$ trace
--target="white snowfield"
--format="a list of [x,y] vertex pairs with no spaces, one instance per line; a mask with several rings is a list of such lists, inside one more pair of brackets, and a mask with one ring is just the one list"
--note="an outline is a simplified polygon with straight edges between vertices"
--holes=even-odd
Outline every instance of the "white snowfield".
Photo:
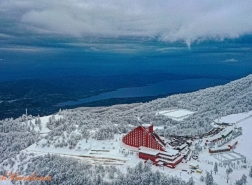
[[[247,165],[250,167],[252,164],[252,141],[251,137],[252,125],[252,117],[250,117],[251,112],[247,113],[235,114],[223,117],[225,121],[228,120],[232,121],[237,122],[236,127],[242,127],[242,128],[244,134],[233,140],[238,141],[238,144],[234,150],[235,153],[231,152],[227,152],[220,154],[209,154],[208,149],[201,151],[198,156],[198,160],[192,159],[186,163],[181,163],[174,169],[172,169],[154,166],[151,168],[154,170],[158,170],[169,175],[177,176],[183,178],[181,179],[187,180],[192,176],[196,185],[201,185],[206,183],[201,181],[200,182],[200,177],[206,175],[206,171],[211,172],[212,170],[213,177],[215,182],[219,185],[227,184],[226,168],[222,167],[218,165],[218,171],[215,176],[214,167],[214,163],[216,162],[219,164],[220,161],[216,159],[216,157],[222,160],[231,159],[236,159],[241,157],[240,154],[246,157],[247,161]],[[236,169],[230,174],[229,179],[229,185],[233,184],[242,177],[244,173],[247,177],[247,181],[248,179],[247,185],[252,184],[252,179],[248,175],[249,169],[242,168],[242,165],[246,165],[240,161],[239,166],[236,162]],[[195,172],[190,175],[191,169],[189,168],[189,164],[198,164],[200,170],[203,170],[201,174]],[[187,171],[181,171],[185,169]],[[230,142],[233,143],[234,141]]]
[[[200,152],[196,161],[192,157],[188,162],[184,161],[178,165],[177,165],[175,169],[171,169],[167,167],[159,166],[152,166],[153,171],[158,170],[168,175],[178,176],[187,181],[191,176],[197,185],[205,184],[205,182],[200,181],[200,177],[206,175],[206,171],[212,172],[214,180],[218,185],[227,184],[226,168],[222,167],[218,165],[218,171],[215,176],[214,169],[214,163],[216,162],[219,164],[221,160],[240,158],[239,152],[242,155],[246,156],[248,166],[251,166],[252,162],[252,138],[251,140],[252,122],[251,112],[231,115],[221,118],[221,120],[235,122],[237,127],[242,127],[243,133],[244,134],[234,139],[239,143],[233,151],[237,153],[230,152],[219,154],[212,154],[210,155],[207,148]],[[134,166],[140,161],[145,162],[138,157],[138,148],[131,147],[124,144],[121,141],[124,134],[115,134],[114,139],[108,140],[98,140],[91,138],[87,140],[84,139],[79,142],[74,149],[69,149],[68,147],[56,148],[54,146],[46,147],[48,146],[42,147],[41,143],[46,142],[43,138],[38,144],[34,144],[22,151],[24,152],[29,153],[34,153],[38,155],[41,155],[49,153],[75,158],[85,163],[108,165],[114,165],[125,173],[128,166]],[[244,173],[247,177],[248,182],[247,185],[252,184],[252,179],[248,175],[248,169],[241,168],[244,163],[240,162],[240,164],[235,163],[238,169],[234,169],[233,173],[230,175],[229,184],[234,184]],[[46,126],[50,116],[40,117],[42,124],[42,129],[41,133],[46,133],[50,131]],[[192,113],[191,111],[181,110],[180,111],[174,110],[168,115],[181,116]],[[197,164],[202,172],[201,174],[194,171],[192,174],[189,164]],[[198,140],[194,140],[191,148],[193,149]],[[200,146],[204,146],[205,140],[204,138]],[[59,119],[60,115],[55,115],[56,119]],[[95,130],[90,130],[90,132],[95,132]],[[231,141],[232,144],[235,141]],[[227,127],[228,129],[232,127]]]
[[252,111],[248,111],[250,112],[238,113],[240,114],[234,114],[222,117],[219,119],[214,120],[214,122],[219,123],[227,123],[234,124],[242,121],[251,117],[249,116],[252,116]]
[[250,117],[250,118],[243,121],[237,124],[238,126],[242,127],[242,129],[243,135],[238,138],[238,144],[236,149],[235,150],[235,151],[240,153],[244,155],[252,162],[252,117]]
[[116,134],[115,133],[115,138],[112,140],[97,140],[90,138],[90,139],[86,141],[85,139],[81,140],[74,149],[69,149],[68,147],[58,148],[60,147],[56,148],[54,146],[46,147],[48,146],[42,147],[40,144],[44,142],[43,138],[38,144],[39,145],[34,144],[29,147],[25,150],[26,152],[43,153],[47,154],[45,153],[59,154],[63,156],[73,157],[76,158],[80,159],[80,160],[91,164],[114,165],[124,165],[126,161],[130,160],[129,158],[125,157],[123,151],[126,151],[125,147],[123,147],[123,143],[121,141],[122,135]]
[[[238,127],[242,127],[242,135],[235,139],[235,141],[237,140],[238,140],[238,144],[235,150],[235,151],[244,155],[252,162],[252,138],[251,134],[252,128],[252,111],[247,112],[243,113],[229,115],[221,118],[220,121],[222,122],[231,123],[235,123],[234,127],[235,126]],[[226,128],[224,132],[226,133],[230,131],[233,127],[231,126]],[[230,142],[231,145],[234,141]]]
[[195,112],[185,109],[172,109],[170,110],[165,110],[157,112],[156,115],[163,115],[168,117],[172,119],[177,121],[181,121],[186,118],[190,116],[191,114],[195,113]]

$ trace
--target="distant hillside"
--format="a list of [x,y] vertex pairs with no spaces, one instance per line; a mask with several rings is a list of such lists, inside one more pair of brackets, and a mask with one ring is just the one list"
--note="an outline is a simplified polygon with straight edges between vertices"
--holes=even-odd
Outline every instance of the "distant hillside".
[[[159,130],[159,132],[166,132],[165,136],[172,135],[191,135],[204,133],[208,131],[212,128],[211,124],[213,120],[219,117],[231,114],[244,112],[252,110],[252,74],[246,77],[232,82],[225,85],[206,89],[191,93],[180,94],[158,99],[147,103],[126,104],[104,107],[85,107],[60,111],[58,114],[62,115],[62,119],[56,119],[52,117],[45,126],[51,130],[44,138],[47,146],[54,145],[59,147],[63,146],[71,148],[75,148],[77,143],[84,138],[88,140],[89,136],[100,140],[113,138],[115,133],[126,133],[132,129],[132,126],[136,126],[145,123],[150,123],[156,125],[165,125],[167,129],[163,130]],[[25,142],[30,141],[28,146],[35,142],[37,131],[35,133],[34,128],[38,129],[38,124],[26,121],[24,129],[30,134],[25,139],[20,131],[16,132],[16,125],[23,125],[25,118],[21,118],[17,119],[8,119],[0,121],[0,136],[3,138],[10,131],[9,136],[14,136],[16,140],[20,139]],[[165,116],[156,114],[158,111],[171,109],[180,108],[191,110],[195,112],[194,114],[180,122],[171,119]],[[17,147],[13,145],[8,145],[6,138],[3,141],[5,147],[0,149],[0,154],[6,152],[7,145],[10,151],[21,151],[27,145],[21,145]],[[89,131],[93,131],[96,130],[95,135],[90,135]],[[31,129],[25,128],[30,125]],[[35,119],[30,116],[29,119]],[[65,139],[60,139],[62,137]]]
[[[75,125],[86,126],[90,128],[93,127],[97,128],[116,124],[121,125],[120,129],[129,125],[138,125],[144,123],[151,123],[155,125],[167,125],[169,129],[167,129],[168,134],[190,135],[199,133],[203,133],[211,129],[211,122],[220,116],[248,111],[252,109],[252,74],[246,77],[232,82],[225,85],[201,90],[191,93],[180,94],[169,96],[165,98],[161,98],[147,103],[116,105],[115,106],[90,108],[86,107],[63,111],[62,114],[64,114],[67,122],[71,120],[72,124],[74,120]],[[197,112],[193,115],[181,122],[174,121],[167,117],[160,115],[156,115],[156,111],[171,109],[174,108],[183,108]]]
[[195,114],[181,122],[176,127],[168,132],[174,132],[182,134],[188,134],[201,133],[207,131],[210,127],[210,123],[215,119],[221,116],[237,113],[246,112],[252,109],[252,75],[247,76],[247,77],[234,81],[222,86],[218,86],[201,90],[191,93],[181,94],[170,96],[166,98],[158,99],[142,105],[140,107],[140,112],[146,113],[151,115],[149,121],[151,118],[155,118],[154,114],[152,111],[164,109],[168,109],[173,107],[189,109],[190,110],[197,111]]

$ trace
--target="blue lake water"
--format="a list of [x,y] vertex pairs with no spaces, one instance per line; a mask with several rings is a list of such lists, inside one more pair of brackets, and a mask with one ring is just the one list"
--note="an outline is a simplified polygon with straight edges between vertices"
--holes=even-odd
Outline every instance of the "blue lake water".
[[[85,43],[80,47],[68,47],[63,43],[56,43],[48,41],[50,46],[42,45],[42,50],[27,51],[25,50],[0,50],[0,102],[2,102],[0,108],[0,118],[16,116],[18,111],[21,116],[23,112],[27,107],[33,115],[40,115],[53,113],[59,109],[54,105],[63,106],[65,105],[76,106],[87,103],[91,106],[90,102],[95,102],[102,100],[121,98],[132,98],[128,103],[139,100],[133,98],[152,97],[154,98],[160,95],[169,95],[179,93],[195,91],[204,88],[224,84],[230,81],[244,77],[252,73],[252,37],[244,37],[244,38],[233,40],[226,40],[219,42],[211,42],[195,43],[189,48],[183,43],[166,43],[150,40],[127,39],[123,40],[117,39],[97,41],[92,41]],[[5,103],[17,99],[21,100],[9,104]],[[100,101],[101,104],[94,104],[94,106],[102,106],[104,102]],[[111,103],[120,103],[120,100],[116,100]],[[127,103],[126,99],[123,103]]]
[[157,83],[139,87],[125,88],[121,88],[115,91],[104,93],[94,96],[88,98],[80,99],[76,101],[69,101],[57,104],[57,106],[70,106],[87,103],[102,100],[114,98],[127,98],[138,97],[155,96],[169,94],[183,93],[184,92],[193,91],[204,88],[217,85],[224,84],[228,81],[227,80],[217,79],[189,79],[185,80],[174,80]]

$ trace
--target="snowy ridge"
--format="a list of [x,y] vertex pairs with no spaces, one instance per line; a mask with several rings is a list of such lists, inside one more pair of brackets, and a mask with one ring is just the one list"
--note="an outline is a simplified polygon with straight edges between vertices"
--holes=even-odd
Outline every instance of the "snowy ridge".
[[[135,175],[134,180],[140,177],[135,174],[145,174],[147,178],[154,177],[158,170],[165,174],[170,176],[166,178],[161,175],[163,180],[169,181],[174,177],[176,182],[184,182],[193,177],[194,182],[198,185],[202,184],[201,177],[209,175],[206,171],[209,172],[214,169],[214,163],[217,163],[219,170],[214,177],[214,181],[220,184],[226,184],[226,162],[231,161],[230,167],[234,170],[230,177],[229,182],[234,184],[244,174],[248,175],[248,170],[252,163],[251,135],[252,125],[252,119],[251,115],[252,105],[252,97],[249,95],[252,90],[252,75],[230,83],[226,85],[202,90],[196,92],[176,95],[142,104],[120,105],[108,107],[84,108],[80,108],[69,110],[63,110],[55,115],[44,117],[23,117],[16,120],[9,119],[0,121],[0,134],[2,141],[0,149],[0,154],[2,155],[0,167],[1,171],[20,171],[24,174],[29,174],[33,168],[40,174],[52,174],[55,179],[61,179],[55,171],[59,170],[61,175],[67,173],[68,169],[61,169],[57,164],[63,163],[72,170],[79,170],[74,172],[76,177],[67,176],[69,179],[68,183],[78,177],[78,180],[83,183],[90,183],[86,174],[90,175],[92,182],[98,182],[102,179],[107,182],[117,182],[114,184],[121,184],[129,181],[133,178],[126,178]],[[190,155],[187,160],[180,164],[174,169],[165,168],[162,166],[152,166],[147,163],[143,164],[137,162],[145,162],[138,158],[138,148],[129,147],[124,145],[121,140],[124,135],[133,129],[131,128],[145,123],[151,123],[158,127],[157,134],[165,136],[174,135],[181,135],[192,136],[212,130],[212,122],[221,116],[220,120],[228,120],[236,123],[235,127],[242,127],[242,135],[237,136],[232,132],[226,140],[231,144],[235,142],[231,139],[236,136],[234,140],[239,142],[234,150],[227,153],[213,154],[209,154],[208,148],[205,144],[206,138],[193,138],[192,145],[188,151]],[[179,122],[161,114],[155,114],[163,110],[175,109],[173,108],[189,110],[194,113]],[[200,170],[203,170],[202,174],[191,172],[188,163],[197,161],[199,165]],[[20,158],[21,154],[25,156],[31,156],[25,160]],[[228,134],[230,128],[226,127],[224,132]],[[53,170],[50,165],[54,164],[57,170]],[[92,169],[92,176],[90,171],[84,171],[89,168]],[[248,178],[248,184],[252,183],[251,179]],[[108,173],[103,171],[108,167]],[[155,183],[153,179],[147,181]],[[114,171],[113,176],[109,171]],[[57,180],[52,182],[57,185]],[[242,159],[246,158],[246,164]],[[77,166],[75,169],[70,166]],[[46,168],[42,168],[43,164]],[[139,184],[138,180],[135,184]]]

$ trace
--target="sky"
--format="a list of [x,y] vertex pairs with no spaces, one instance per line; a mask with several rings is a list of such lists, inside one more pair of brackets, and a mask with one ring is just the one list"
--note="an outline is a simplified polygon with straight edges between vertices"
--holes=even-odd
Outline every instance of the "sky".
[[[193,44],[208,40],[221,41],[228,39],[235,39],[252,33],[252,16],[251,12],[252,0],[247,0],[240,1],[232,0],[189,0],[185,1],[179,0],[174,1],[170,0],[161,0],[157,1],[149,0],[60,0],[0,0],[0,51],[12,50],[13,51],[23,51],[34,52],[42,50],[50,50],[51,48],[74,47],[85,47],[87,46],[96,51],[96,47],[91,44],[92,40],[97,38],[108,39],[133,38],[140,39],[153,39],[159,42],[172,43],[177,42],[181,42],[189,47]],[[123,47],[128,47],[124,43]]]
[[[60,79],[69,82],[70,86],[65,84],[66,92],[73,92],[72,97],[76,95],[75,87],[81,87],[85,90],[92,80],[98,81],[108,75],[108,83],[103,83],[92,86],[95,93],[98,88],[107,89],[107,84],[114,90],[119,87],[118,81],[121,87],[137,86],[153,82],[153,75],[158,74],[155,81],[162,80],[162,74],[167,75],[167,79],[174,76],[186,79],[195,78],[195,84],[199,77],[206,88],[214,84],[208,83],[208,79],[213,80],[215,85],[219,85],[223,82],[234,80],[252,73],[251,59],[252,55],[252,15],[251,10],[252,0],[156,0],[25,0],[0,0],[0,86],[4,95],[10,95],[2,84],[7,82],[16,89],[16,82],[29,92],[24,91],[25,96],[33,93],[35,89],[42,89],[51,96],[51,86],[57,87]],[[40,83],[38,79],[46,81],[47,87]],[[183,93],[183,84],[177,83]],[[45,98],[38,95],[34,99]],[[201,83],[195,89],[202,88]],[[166,95],[172,92],[166,90]],[[71,84],[73,78],[75,83]]]

